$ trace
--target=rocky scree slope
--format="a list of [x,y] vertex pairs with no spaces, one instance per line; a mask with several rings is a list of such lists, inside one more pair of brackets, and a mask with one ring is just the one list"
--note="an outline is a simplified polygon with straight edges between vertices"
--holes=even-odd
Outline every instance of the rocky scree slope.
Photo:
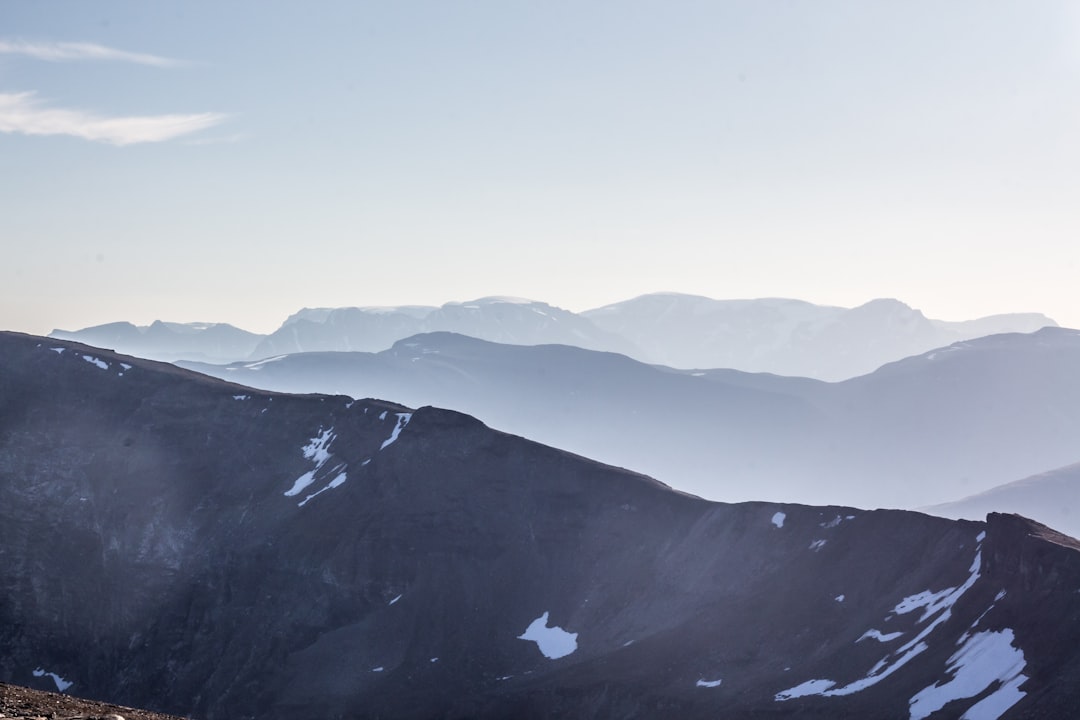
[[799,718],[996,717],[1059,717],[1080,705],[1080,559],[1075,542],[1017,516],[991,515],[987,522],[955,521],[906,512],[756,503],[716,504],[674,491],[648,478],[501,433],[457,412],[336,396],[292,396],[252,390],[163,365],[56,340],[2,333],[0,345],[0,681],[43,687],[64,685],[68,693],[203,718],[481,718],[565,716]]
[[183,720],[178,717],[88,700],[61,693],[44,691],[0,683],[0,717],[9,720]]

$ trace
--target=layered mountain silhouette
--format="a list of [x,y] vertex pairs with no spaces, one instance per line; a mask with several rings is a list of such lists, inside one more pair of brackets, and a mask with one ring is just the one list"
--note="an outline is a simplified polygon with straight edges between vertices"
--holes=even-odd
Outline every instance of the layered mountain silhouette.
[[1074,537],[1080,536],[1080,462],[992,488],[955,501],[922,508],[926,512],[952,518],[981,518],[990,512],[1006,510],[1037,518]]
[[433,332],[452,332],[494,342],[523,345],[560,344],[624,354],[644,362],[683,368],[730,368],[836,381],[871,372],[883,364],[962,340],[995,333],[1033,331],[1055,322],[1040,314],[1001,315],[958,323],[931,320],[897,300],[876,300],[854,309],[820,306],[796,300],[771,299],[723,301],[689,295],[656,294],[577,314],[540,302],[496,296],[438,307],[420,306],[304,309],[291,316],[270,336],[243,335],[226,344],[224,325],[196,332],[189,326],[159,323],[143,329],[121,322],[74,332],[54,331],[51,335],[152,359],[220,362],[261,359],[282,354],[327,351],[381,351],[412,335]]
[[1032,334],[997,335],[956,344],[886,366],[869,375],[837,383],[724,370],[680,371],[640,363],[623,356],[563,346],[526,347],[495,344],[451,334],[416,335],[381,353],[305,353],[225,366],[185,365],[202,372],[257,387],[293,392],[329,392],[361,397],[391,397],[413,406],[430,404],[460,409],[496,427],[607,462],[645,472],[679,489],[725,501],[757,499],[912,508],[954,500],[1045,469],[1075,461],[1080,446],[1080,331],[1048,328]]
[[137,326],[128,322],[117,322],[74,331],[54,330],[49,337],[79,341],[97,347],[113,348],[125,353],[149,359],[166,361],[193,360],[212,362],[227,362],[249,357],[256,349],[264,336],[248,332],[225,323],[176,323],[157,321],[148,326]]
[[582,313],[600,328],[621,335],[641,349],[640,359],[679,368],[727,368],[836,381],[866,374],[887,363],[959,341],[992,334],[1012,332],[1032,332],[1055,323],[1041,313],[998,315],[965,322],[934,321],[896,299],[878,299],[852,309],[818,305],[787,299],[722,300],[672,293],[647,295]]
[[1080,556],[1076,541],[1017,516],[991,515],[986,522],[956,521],[916,513],[770,503],[716,504],[674,491],[654,480],[500,432],[458,412],[338,396],[281,394],[242,387],[177,368],[58,340],[0,332],[0,680],[203,718],[799,717],[824,718],[1065,717],[1080,703]]

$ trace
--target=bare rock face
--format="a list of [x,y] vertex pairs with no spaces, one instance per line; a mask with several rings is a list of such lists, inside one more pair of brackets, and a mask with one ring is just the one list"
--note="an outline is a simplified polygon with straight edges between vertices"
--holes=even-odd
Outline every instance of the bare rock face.
[[760,503],[716,504],[674,491],[651,479],[501,433],[457,412],[336,396],[296,396],[253,390],[163,365],[66,342],[7,333],[0,340],[0,680],[200,718],[858,717],[1062,717],[1080,702],[1080,557],[1074,541],[1016,516],[991,516],[988,522],[954,521],[907,512]]

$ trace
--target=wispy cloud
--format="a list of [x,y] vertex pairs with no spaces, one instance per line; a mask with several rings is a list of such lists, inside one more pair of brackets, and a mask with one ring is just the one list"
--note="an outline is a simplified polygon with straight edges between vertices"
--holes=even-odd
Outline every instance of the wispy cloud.
[[0,132],[30,135],[66,135],[121,146],[142,143],[166,141],[216,126],[228,117],[220,113],[176,114],[145,116],[104,116],[81,110],[44,107],[31,91],[18,93],[0,93]]
[[92,43],[80,42],[31,42],[19,40],[8,40],[0,39],[0,54],[21,55],[52,62],[75,61],[119,61],[164,68],[185,65],[184,61],[149,54],[124,51]]

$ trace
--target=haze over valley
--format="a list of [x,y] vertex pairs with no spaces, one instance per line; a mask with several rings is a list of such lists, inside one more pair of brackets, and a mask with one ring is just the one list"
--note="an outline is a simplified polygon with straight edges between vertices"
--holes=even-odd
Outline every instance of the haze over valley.
[[507,718],[1014,720],[1073,717],[1080,702],[1080,9],[1069,0],[876,3],[642,0],[559,3],[326,0],[322,3],[83,0],[74,3],[0,2],[0,659],[0,717],[21,720],[503,720]]

